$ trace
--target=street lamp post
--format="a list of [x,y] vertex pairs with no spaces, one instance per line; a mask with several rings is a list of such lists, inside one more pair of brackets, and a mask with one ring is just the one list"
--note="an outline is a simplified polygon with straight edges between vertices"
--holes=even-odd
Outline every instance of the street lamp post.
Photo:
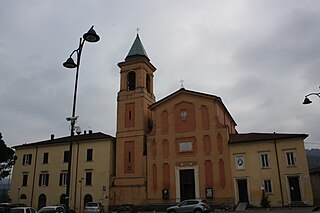
[[[306,95],[304,100],[303,103],[304,104],[310,104],[313,102],[307,97],[314,95],[319,97],[320,99],[320,92],[317,93],[313,92],[314,93],[310,93]],[[320,90],[320,87],[319,88]]]
[[[101,39],[100,38],[96,33],[93,28],[95,26],[92,26],[89,30],[88,32],[83,35],[83,39],[81,38],[80,37],[79,47],[76,49],[71,53],[69,58],[63,64],[64,67],[69,68],[76,68],[76,73],[74,91],[73,101],[72,116],[67,118],[66,118],[68,122],[69,120],[71,124],[70,131],[71,129],[70,136],[69,150],[68,169],[67,174],[66,193],[66,198],[65,202],[66,208],[67,213],[69,209],[70,197],[70,186],[71,178],[72,150],[72,146],[74,138],[74,135],[75,123],[78,117],[77,115],[76,117],[76,102],[77,94],[78,80],[80,64],[81,55],[82,51],[85,41],[90,42],[97,42]],[[71,56],[75,53],[77,53],[77,57],[76,64],[74,61]]]

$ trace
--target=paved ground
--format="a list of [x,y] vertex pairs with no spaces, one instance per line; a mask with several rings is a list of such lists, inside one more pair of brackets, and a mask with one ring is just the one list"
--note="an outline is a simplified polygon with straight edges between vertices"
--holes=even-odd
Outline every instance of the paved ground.
[[[291,208],[274,208],[266,209],[260,208],[248,209],[245,211],[242,212],[254,213],[260,213],[264,212],[277,213],[311,213],[314,207],[295,207]],[[216,212],[223,212],[225,211],[218,210],[213,211]],[[235,213],[237,212],[241,212],[242,211],[235,211]]]

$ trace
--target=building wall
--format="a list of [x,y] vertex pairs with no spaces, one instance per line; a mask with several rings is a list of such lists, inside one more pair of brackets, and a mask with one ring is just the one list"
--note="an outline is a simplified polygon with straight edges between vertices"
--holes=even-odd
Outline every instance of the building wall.
[[[236,202],[240,200],[238,181],[241,180],[246,180],[248,185],[247,187],[248,191],[249,203],[255,206],[260,206],[260,203],[262,195],[262,190],[266,190],[266,186],[264,184],[264,180],[271,180],[272,184],[272,192],[267,194],[271,202],[271,206],[277,207],[293,205],[294,204],[291,199],[289,181],[289,177],[295,177],[299,180],[301,196],[301,199],[304,204],[313,205],[313,201],[309,175],[307,161],[304,149],[303,140],[295,138],[296,139],[290,139],[271,141],[252,142],[235,144],[230,144],[230,154],[232,174],[234,185]],[[286,151],[294,152],[295,164],[294,166],[287,166]],[[265,154],[268,153],[269,163],[269,168],[262,168],[261,154]],[[242,157],[244,162],[242,166],[237,165],[237,159]]]
[[[59,186],[60,173],[67,172],[68,163],[64,162],[64,151],[69,150],[69,143],[59,144],[54,143],[47,145],[16,147],[16,154],[18,158],[14,167],[13,171],[10,196],[14,202],[24,203],[37,209],[39,206],[39,196],[43,193],[46,197],[46,205],[55,205],[61,203],[61,197],[66,193],[66,185]],[[80,143],[74,142],[73,148],[72,169],[70,189],[70,208],[77,210],[80,208],[80,203],[83,209],[85,195],[90,194],[94,201],[100,202],[108,208],[108,199],[106,198],[109,194],[110,177],[114,172],[113,161],[114,143],[111,139],[104,139],[102,140],[95,140],[81,141]],[[39,186],[39,177],[41,173],[45,173],[49,174],[48,186]],[[32,158],[31,165],[22,165],[23,155],[27,154],[32,154]],[[85,176],[87,171],[92,172],[92,184],[87,186]],[[93,157],[92,161],[87,161],[87,149],[93,149]],[[23,187],[23,174],[28,174],[28,178],[27,185]],[[48,163],[43,165],[43,154],[48,152]],[[19,198],[22,194],[26,195],[26,199]],[[80,193],[82,198],[80,201]]]
[[314,205],[320,205],[320,190],[319,192],[320,186],[320,176],[319,171],[315,172],[312,172],[310,175],[312,188],[314,201]]
[[[182,170],[193,170],[195,179],[195,197],[206,199],[212,203],[218,203],[227,200],[233,201],[233,189],[232,180],[230,174],[230,163],[228,142],[228,127],[220,123],[218,118],[216,102],[211,98],[207,98],[182,92],[182,93],[168,100],[154,109],[153,116],[154,123],[152,132],[148,137],[148,160],[147,164],[148,176],[148,199],[149,203],[158,204],[170,204],[178,202],[183,198],[180,192],[180,183],[179,172]],[[179,151],[181,143],[192,141],[192,150],[186,151]],[[213,197],[206,197],[206,188],[213,189]],[[162,194],[164,190],[169,190],[169,195],[168,199],[163,199]],[[182,116],[181,112],[186,113]],[[186,118],[181,117],[186,116]]]

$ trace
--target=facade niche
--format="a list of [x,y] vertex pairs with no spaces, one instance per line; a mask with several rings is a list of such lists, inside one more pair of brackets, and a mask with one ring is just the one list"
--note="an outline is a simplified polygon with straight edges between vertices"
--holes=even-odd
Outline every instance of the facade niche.
[[219,153],[222,154],[223,150],[222,137],[220,133],[217,135],[217,144]]

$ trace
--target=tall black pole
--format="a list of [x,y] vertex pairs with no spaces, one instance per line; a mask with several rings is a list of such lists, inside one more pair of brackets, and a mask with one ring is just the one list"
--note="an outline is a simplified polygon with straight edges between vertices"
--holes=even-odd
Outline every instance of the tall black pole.
[[[72,178],[71,179],[72,167],[72,150],[74,139],[74,135],[75,123],[78,117],[77,115],[76,117],[76,103],[77,93],[78,81],[81,55],[83,47],[85,41],[93,43],[97,42],[101,39],[100,38],[96,33],[92,26],[89,30],[88,32],[83,35],[83,41],[80,37],[79,45],[78,49],[74,50],[71,54],[67,61],[63,63],[63,66],[67,68],[76,68],[76,73],[74,91],[73,103],[72,112],[72,116],[66,120],[71,122],[70,133],[70,137],[68,161],[67,181],[66,186],[66,195],[65,200],[66,212],[68,212],[70,208],[70,185]],[[71,56],[76,52],[77,54],[77,60],[75,64]],[[76,188],[76,183],[75,186]]]
[[76,104],[77,94],[78,80],[79,74],[80,62],[82,50],[84,43],[85,40],[82,40],[80,37],[79,48],[76,50],[77,54],[77,62],[75,82],[74,90],[73,103],[71,122],[70,133],[69,153],[68,166],[67,176],[66,191],[66,203],[65,201],[66,208],[66,212],[68,212],[70,208],[69,203],[70,205],[70,190],[72,161],[72,150],[74,139],[74,129],[76,120],[75,115],[76,117]]

